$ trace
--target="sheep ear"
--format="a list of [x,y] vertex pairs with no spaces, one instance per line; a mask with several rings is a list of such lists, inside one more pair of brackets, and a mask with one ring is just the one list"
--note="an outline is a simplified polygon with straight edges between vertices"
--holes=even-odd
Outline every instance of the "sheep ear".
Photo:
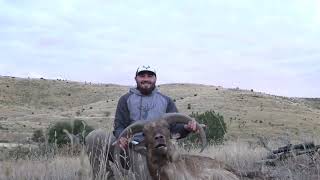
[[178,139],[182,136],[181,135],[180,133],[171,133],[171,139]]

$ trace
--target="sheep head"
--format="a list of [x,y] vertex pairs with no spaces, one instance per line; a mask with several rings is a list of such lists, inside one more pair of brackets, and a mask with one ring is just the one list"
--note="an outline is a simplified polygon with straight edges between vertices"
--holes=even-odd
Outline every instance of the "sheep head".
[[[174,151],[171,144],[170,139],[171,139],[170,126],[176,123],[186,124],[193,119],[186,115],[179,113],[167,113],[160,118],[156,120],[150,121],[138,121],[134,123],[129,126],[121,133],[119,137],[131,137],[137,133],[143,132],[145,138],[143,143],[146,147],[148,156],[160,156],[169,155]],[[199,129],[199,134],[201,138],[202,146],[201,152],[203,151],[207,144],[206,136],[203,127],[197,123],[197,129]],[[116,162],[120,162],[120,148],[116,145],[114,150],[114,154]]]
[[171,135],[170,130],[170,126],[166,120],[162,119],[163,120],[151,122],[145,125],[143,129],[143,132],[145,136],[146,149],[147,148],[149,152],[155,155],[163,155],[167,154],[168,148],[171,144],[170,143],[170,139]]
[[[146,144],[150,143],[150,144],[154,142],[155,137],[154,137],[157,132],[161,132],[164,135],[166,135],[166,138],[170,138],[170,131],[169,129],[170,125],[177,123],[187,124],[188,122],[193,120],[191,117],[180,113],[166,113],[159,119],[158,119],[151,121],[138,121],[132,124],[125,129],[123,131],[118,138],[123,137],[130,137],[137,133],[143,132],[145,137],[145,142]],[[202,147],[200,152],[202,152],[207,145],[207,142],[205,132],[202,126],[198,123],[197,124],[197,129],[198,129],[202,144]]]

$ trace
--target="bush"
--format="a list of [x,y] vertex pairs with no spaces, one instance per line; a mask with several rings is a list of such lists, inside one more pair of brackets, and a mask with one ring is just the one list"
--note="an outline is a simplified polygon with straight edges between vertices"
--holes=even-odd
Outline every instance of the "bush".
[[[199,114],[198,112],[196,113],[191,112],[193,113],[190,116],[194,118],[201,124],[205,124],[206,126],[206,130],[205,130],[208,143],[211,144],[219,144],[223,142],[223,139],[226,132],[226,124],[224,120],[223,116],[218,113],[216,113],[212,110]],[[195,145],[192,143],[196,141],[195,140],[199,138],[197,134],[190,134],[188,138],[187,136],[185,143]]]
[[77,135],[81,135],[82,139],[81,140],[83,143],[84,137],[86,137],[92,130],[93,132],[94,128],[86,124],[85,121],[81,120],[74,120],[73,127],[73,129],[72,134]]
[[74,120],[73,122],[67,121],[63,121],[55,123],[54,125],[48,128],[48,142],[51,143],[55,143],[60,147],[63,145],[71,143],[71,141],[67,134],[64,132],[65,130],[79,138],[79,140],[82,144],[84,142],[84,138],[93,130],[95,130],[90,126],[89,126],[82,120]]
[[72,132],[72,127],[70,122],[63,121],[55,123],[52,127],[49,127],[48,132],[48,142],[51,143],[57,143],[59,145],[66,144],[70,142],[70,139],[69,141],[68,136],[62,131],[65,129],[70,132]]
[[45,141],[45,137],[43,132],[42,129],[37,129],[39,130],[35,130],[33,133],[31,140],[35,142],[44,142]]

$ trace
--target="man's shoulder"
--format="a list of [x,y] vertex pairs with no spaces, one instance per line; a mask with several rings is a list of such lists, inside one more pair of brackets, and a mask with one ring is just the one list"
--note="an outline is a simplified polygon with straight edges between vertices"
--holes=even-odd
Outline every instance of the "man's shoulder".
[[130,92],[127,92],[127,93],[121,96],[119,100],[120,101],[125,101],[134,93]]
[[171,112],[178,112],[177,108],[175,104],[175,102],[176,101],[172,100],[172,98],[159,92],[158,92],[161,97],[162,95],[162,99],[163,97],[166,101],[167,102],[166,113]]
[[172,97],[171,99],[169,96],[162,93],[158,91],[157,90],[157,94],[164,98],[168,101],[172,101]]

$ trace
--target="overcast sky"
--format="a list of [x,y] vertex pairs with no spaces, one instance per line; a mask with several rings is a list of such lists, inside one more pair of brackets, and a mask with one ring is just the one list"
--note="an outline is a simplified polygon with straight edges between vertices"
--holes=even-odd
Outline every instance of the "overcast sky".
[[320,0],[167,0],[56,0],[52,1],[14,0],[0,0],[0,75],[27,77],[61,78],[78,81],[88,81],[100,83],[114,83],[126,85],[134,85],[134,76],[137,66],[145,64],[154,66],[158,73],[158,83],[195,83],[215,85],[231,88],[251,89],[277,95],[305,97],[320,97]]

